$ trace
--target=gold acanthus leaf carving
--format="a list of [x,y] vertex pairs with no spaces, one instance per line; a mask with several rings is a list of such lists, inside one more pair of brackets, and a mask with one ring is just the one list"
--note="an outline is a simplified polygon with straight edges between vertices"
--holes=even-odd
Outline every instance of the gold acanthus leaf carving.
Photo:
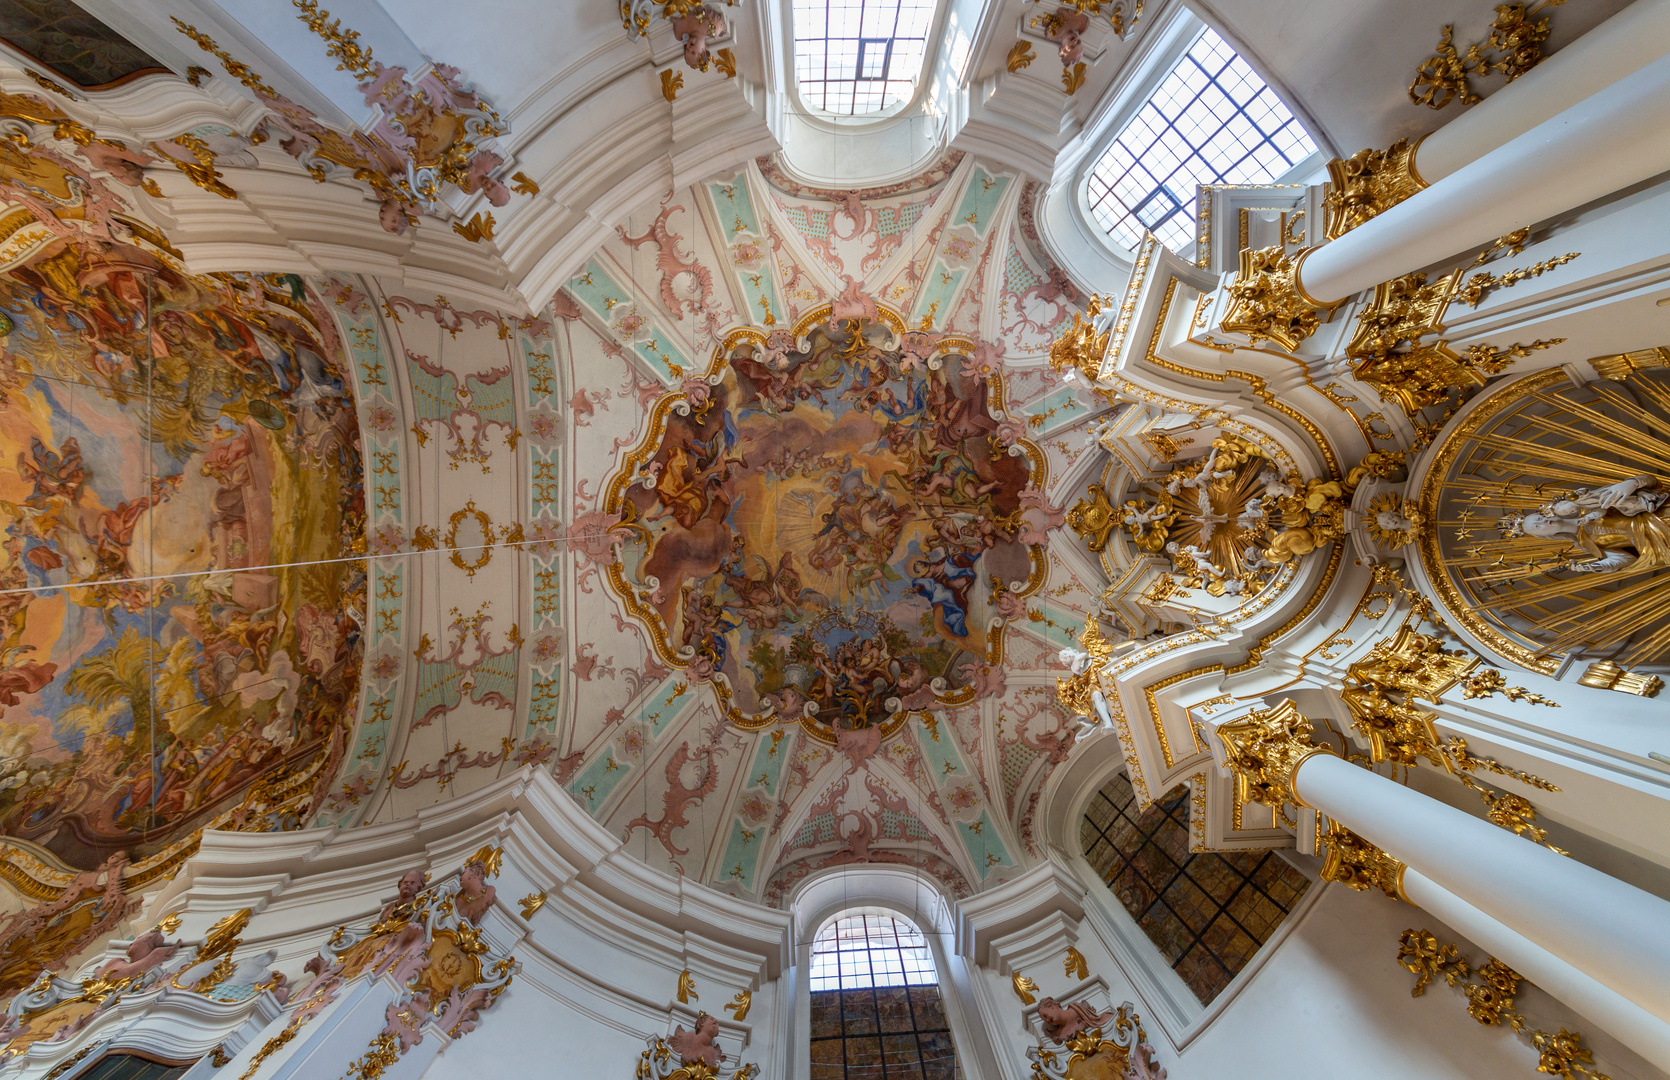
[[1103,486],[1098,483],[1091,483],[1086,490],[1086,495],[1067,511],[1066,522],[1075,533],[1086,538],[1090,551],[1099,553],[1105,550],[1112,534],[1119,524],[1119,517]]
[[1589,1067],[1593,1062],[1592,1052],[1582,1045],[1582,1034],[1562,1028],[1556,1034],[1536,1027],[1516,1008],[1516,997],[1525,978],[1497,958],[1489,957],[1484,965],[1475,967],[1459,955],[1455,943],[1442,944],[1428,929],[1408,929],[1400,936],[1397,963],[1417,977],[1410,996],[1420,997],[1435,978],[1441,978],[1450,986],[1461,990],[1467,1001],[1467,1013],[1483,1026],[1506,1025],[1529,1042],[1539,1055],[1535,1071],[1546,1075],[1582,1078],[1586,1080],[1611,1080],[1607,1075]]
[[1009,51],[1006,61],[1007,70],[1011,73],[1017,72],[1029,66],[1036,56],[1030,43],[1024,39],[1015,43]]
[[1085,312],[1074,312],[1072,325],[1056,338],[1049,351],[1049,363],[1056,372],[1075,371],[1093,384],[1099,376],[1102,362],[1107,350],[1110,332],[1106,319],[1101,317],[1112,301],[1098,294],[1090,296]]
[[1419,140],[1413,143],[1404,138],[1383,151],[1371,148],[1364,149],[1346,159],[1335,158],[1328,163],[1330,186],[1323,200],[1325,215],[1324,234],[1327,239],[1336,239],[1428,186],[1416,171],[1415,160]]
[[1228,287],[1229,303],[1220,327],[1226,332],[1245,334],[1253,345],[1271,340],[1290,353],[1318,329],[1321,321],[1318,311],[1330,311],[1338,305],[1322,305],[1306,296],[1298,282],[1298,268],[1306,251],[1291,259],[1280,245],[1267,248],[1241,250],[1238,274]]
[[1216,732],[1225,749],[1227,765],[1235,777],[1237,800],[1243,803],[1255,802],[1278,810],[1285,804],[1305,806],[1295,790],[1293,777],[1300,765],[1311,756],[1335,753],[1332,749],[1313,741],[1314,728],[1290,698],[1269,709],[1249,711],[1246,715],[1219,725]]
[[1330,822],[1329,830],[1320,838],[1327,848],[1320,876],[1323,880],[1339,882],[1354,890],[1361,891],[1377,888],[1393,899],[1407,899],[1403,894],[1401,881],[1406,865],[1336,822]]
[[1023,1005],[1030,1005],[1036,1002],[1035,992],[1038,988],[1036,984],[1032,979],[1018,971],[1012,974],[1011,982],[1013,990]]
[[1413,104],[1439,109],[1458,99],[1464,104],[1475,104],[1483,100],[1473,89],[1469,79],[1501,74],[1510,82],[1532,69],[1542,59],[1542,47],[1550,33],[1550,18],[1532,19],[1538,13],[1561,4],[1565,0],[1541,0],[1535,4],[1512,3],[1495,7],[1496,16],[1485,39],[1468,47],[1465,53],[1458,53],[1453,41],[1453,24],[1444,26],[1436,52],[1420,65],[1407,92]]

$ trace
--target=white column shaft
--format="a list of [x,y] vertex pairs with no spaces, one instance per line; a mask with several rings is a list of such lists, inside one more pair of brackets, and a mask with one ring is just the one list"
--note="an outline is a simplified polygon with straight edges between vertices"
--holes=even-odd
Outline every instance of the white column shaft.
[[1300,282],[1305,293],[1321,302],[1334,302],[1554,216],[1670,170],[1670,56],[1665,56],[1578,103],[1335,240],[1312,250],[1301,268]]
[[1670,1024],[1656,1017],[1427,878],[1411,868],[1403,876],[1403,889],[1409,900],[1514,969],[1532,983],[1571,1008],[1658,1067],[1670,1074]]
[[1293,775],[1300,798],[1461,899],[1667,1023],[1670,1016],[1670,902],[1332,755],[1316,755],[1305,760]]
[[1537,65],[1531,72],[1493,92],[1484,102],[1467,109],[1425,138],[1417,151],[1416,172],[1429,184],[1437,182],[1494,149],[1670,52],[1670,0],[1637,0]]

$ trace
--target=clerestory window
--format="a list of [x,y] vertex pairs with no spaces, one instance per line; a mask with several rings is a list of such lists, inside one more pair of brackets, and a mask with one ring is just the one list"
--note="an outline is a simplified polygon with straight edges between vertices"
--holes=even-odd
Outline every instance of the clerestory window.
[[846,913],[826,922],[814,939],[810,962],[811,1013],[810,1054],[812,1080],[952,1080],[960,1076],[932,953],[921,931],[907,920],[882,912]]
[[1197,185],[1269,183],[1318,149],[1297,119],[1255,72],[1217,33],[1206,27],[1144,105],[1126,125],[1090,173],[1087,199],[1097,223],[1118,243],[1134,250],[1147,230],[1174,252],[1188,251],[1195,236]]
[[795,65],[801,99],[808,107],[839,115],[860,115],[881,112],[912,97],[924,63],[928,33],[934,14],[935,0],[794,0]]
[[1139,811],[1130,780],[1121,773],[1104,786],[1087,808],[1081,824],[1081,844],[1085,857],[1170,965],[1203,1005],[1210,1003],[1249,962],[1262,944],[1269,940],[1309,886],[1309,880],[1270,849],[1193,853],[1189,851],[1189,790],[1182,785],[1159,797],[1148,809]]

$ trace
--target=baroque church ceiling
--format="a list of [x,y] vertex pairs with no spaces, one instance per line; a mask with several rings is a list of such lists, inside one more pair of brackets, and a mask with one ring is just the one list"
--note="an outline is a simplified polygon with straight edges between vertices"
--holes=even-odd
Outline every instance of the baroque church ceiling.
[[[399,295],[380,299],[416,422],[415,472],[451,507],[444,547],[521,528],[525,558],[463,553],[435,567],[436,601],[419,601],[415,668],[391,653],[370,663],[407,689],[411,721],[365,819],[394,819],[492,778],[526,759],[548,764],[577,800],[647,862],[753,899],[776,902],[809,872],[850,863],[897,863],[932,875],[959,896],[1006,879],[1037,855],[1032,813],[1040,785],[1071,746],[1070,725],[1053,706],[1055,660],[1094,594],[1051,547],[1065,516],[1054,495],[1082,441],[1061,431],[1105,409],[1089,394],[1063,393],[1043,354],[1074,300],[1035,253],[1025,179],[954,154],[920,176],[884,188],[836,192],[793,185],[767,158],[671,192],[624,223],[560,290],[548,316],[510,334]],[[525,494],[503,477],[521,438],[529,464]],[[528,393],[494,390],[499,384],[527,371]],[[518,699],[517,671],[534,668],[525,699]],[[375,543],[403,543],[398,525]]]

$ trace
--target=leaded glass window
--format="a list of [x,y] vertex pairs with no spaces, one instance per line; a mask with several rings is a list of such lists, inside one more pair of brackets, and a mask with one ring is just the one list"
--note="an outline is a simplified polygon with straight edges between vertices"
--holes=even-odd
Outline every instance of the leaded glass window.
[[1209,27],[1203,31],[1137,114],[1130,120],[1089,174],[1088,201],[1097,223],[1122,246],[1135,248],[1147,230],[1173,251],[1184,252],[1194,243],[1197,184],[1267,184],[1318,149],[1297,119],[1243,59]]
[[851,913],[828,921],[815,937],[811,954],[811,1080],[953,1080],[961,1076],[943,1006],[933,957],[921,932],[908,921],[882,912]]
[[795,65],[801,99],[809,107],[840,115],[860,115],[879,112],[911,98],[922,68],[936,0],[794,0]]
[[1159,798],[1148,810],[1139,812],[1129,779],[1120,773],[1092,799],[1081,825],[1081,845],[1088,861],[1203,1005],[1214,999],[1272,935],[1311,882],[1272,850],[1189,853],[1189,789],[1182,784]]
[[82,1073],[79,1080],[176,1080],[192,1068],[193,1063],[175,1064],[153,1060],[135,1053],[118,1052],[103,1057]]

